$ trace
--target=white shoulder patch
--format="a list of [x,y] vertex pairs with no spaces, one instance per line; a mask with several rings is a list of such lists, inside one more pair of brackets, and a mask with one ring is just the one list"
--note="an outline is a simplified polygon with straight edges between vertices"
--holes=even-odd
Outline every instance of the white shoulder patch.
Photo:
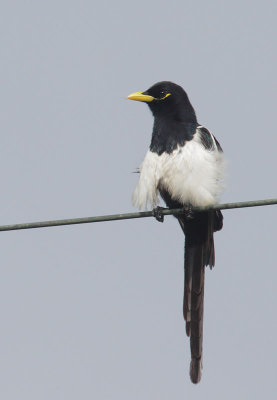
[[173,199],[179,201],[182,205],[202,206],[206,206],[214,204],[218,201],[218,197],[223,189],[223,184],[225,165],[223,153],[218,151],[215,144],[214,149],[209,150],[205,149],[201,142],[199,132],[196,131],[194,138],[190,141],[186,142],[184,146],[180,146],[170,154],[166,153],[159,155],[148,150],[140,169],[140,177],[133,194],[133,203],[138,209],[146,208],[149,203],[152,207],[156,207],[159,201],[158,194],[158,187],[159,185],[169,192]]

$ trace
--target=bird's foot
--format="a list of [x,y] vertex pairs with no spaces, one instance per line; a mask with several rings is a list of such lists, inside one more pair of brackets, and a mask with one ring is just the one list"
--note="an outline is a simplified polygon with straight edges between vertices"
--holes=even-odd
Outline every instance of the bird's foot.
[[193,209],[191,205],[188,205],[183,207],[184,215],[187,220],[193,220],[194,218],[194,213]]
[[160,212],[166,208],[158,206],[157,207],[153,209],[153,214],[157,221],[160,222],[164,222],[164,215]]

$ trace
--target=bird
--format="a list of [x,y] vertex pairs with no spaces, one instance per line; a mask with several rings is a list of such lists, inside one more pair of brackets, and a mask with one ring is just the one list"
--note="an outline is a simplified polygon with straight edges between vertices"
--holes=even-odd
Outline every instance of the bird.
[[170,209],[179,208],[184,209],[184,214],[176,216],[185,236],[184,255],[184,283],[183,314],[186,325],[186,333],[190,340],[191,359],[190,366],[190,380],[196,384],[201,380],[203,351],[202,352],[203,335],[204,289],[205,267],[208,266],[212,269],[215,263],[214,232],[221,230],[223,226],[223,217],[220,210],[194,211],[194,207],[208,207],[218,203],[219,196],[224,188],[224,179],[225,161],[222,148],[213,134],[206,128],[198,123],[195,111],[186,92],[181,86],[169,81],[163,81],[155,84],[145,91],[131,93],[126,99],[144,102],[148,105],[154,117],[154,121],[150,146],[139,169],[140,175],[132,196],[133,203],[139,210],[151,206],[157,219],[163,223],[163,216],[159,205],[160,197]]

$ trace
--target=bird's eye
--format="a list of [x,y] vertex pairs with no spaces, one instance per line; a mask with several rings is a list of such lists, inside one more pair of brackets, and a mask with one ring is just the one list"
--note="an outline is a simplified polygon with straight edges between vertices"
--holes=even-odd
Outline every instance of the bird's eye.
[[160,94],[158,100],[165,100],[169,95],[170,97],[170,92],[169,94],[166,90],[162,90],[161,92],[160,90]]

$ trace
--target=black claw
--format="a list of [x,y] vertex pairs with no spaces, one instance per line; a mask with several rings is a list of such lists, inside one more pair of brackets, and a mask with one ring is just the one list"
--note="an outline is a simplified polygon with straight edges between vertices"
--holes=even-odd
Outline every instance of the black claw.
[[157,207],[153,209],[153,212],[154,216],[158,222],[164,222],[164,216],[161,212],[161,210],[164,210],[165,208],[157,206]]
[[183,211],[184,209],[184,215],[187,220],[193,220],[194,218],[194,213],[193,209],[191,205],[187,205],[189,206],[184,206]]

